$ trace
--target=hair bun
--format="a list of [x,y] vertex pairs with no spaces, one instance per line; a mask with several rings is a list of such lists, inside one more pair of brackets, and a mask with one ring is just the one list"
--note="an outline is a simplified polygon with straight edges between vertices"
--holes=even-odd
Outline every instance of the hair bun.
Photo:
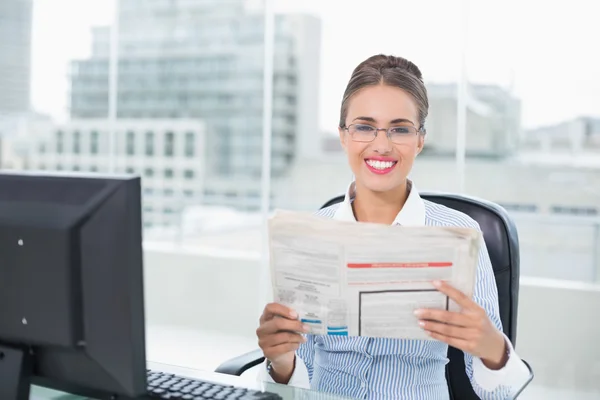
[[383,71],[383,70],[397,68],[410,73],[422,81],[422,74],[419,68],[412,62],[404,58],[390,55],[379,54],[370,57],[357,66],[355,70],[356,71],[362,70],[366,68],[372,68],[376,70]]

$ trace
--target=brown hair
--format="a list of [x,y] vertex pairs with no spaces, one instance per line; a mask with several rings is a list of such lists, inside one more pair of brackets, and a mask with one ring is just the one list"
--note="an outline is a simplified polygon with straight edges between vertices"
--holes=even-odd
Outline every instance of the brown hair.
[[359,64],[354,70],[344,93],[341,108],[339,126],[341,128],[345,127],[345,121],[347,116],[348,104],[353,95],[365,87],[383,84],[400,88],[408,93],[415,100],[418,110],[418,128],[425,134],[425,122],[428,112],[429,105],[426,88],[424,84],[421,72],[417,66],[413,63],[404,58],[380,54],[372,56]]

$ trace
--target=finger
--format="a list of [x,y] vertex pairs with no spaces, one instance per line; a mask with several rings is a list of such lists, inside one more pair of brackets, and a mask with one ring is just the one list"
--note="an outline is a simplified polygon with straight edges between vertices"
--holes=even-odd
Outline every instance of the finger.
[[288,307],[278,303],[270,303],[266,305],[266,306],[261,317],[260,322],[262,323],[269,320],[274,318],[276,316],[280,316],[285,318],[296,319],[298,318],[298,314],[295,311]]
[[257,331],[258,336],[266,335],[276,333],[282,331],[309,333],[309,327],[305,326],[302,322],[298,320],[294,320],[283,318],[278,317],[270,320],[260,325]]
[[281,356],[287,353],[293,352],[299,349],[300,343],[293,342],[291,343],[286,343],[271,347],[263,351],[265,358],[272,360],[276,359]]
[[446,295],[453,300],[462,307],[468,309],[475,308],[473,307],[478,305],[462,292],[454,287],[448,283],[443,281],[434,281],[433,284],[439,291]]
[[438,340],[458,349],[462,350],[462,351],[470,354],[473,349],[473,346],[470,341],[462,339],[452,337],[441,334],[436,332],[426,331],[427,334],[434,339]]
[[275,334],[269,335],[264,337],[259,340],[259,346],[262,348],[269,348],[277,346],[282,344],[289,343],[296,343],[301,344],[306,342],[306,338],[299,334],[291,332],[280,332]]
[[457,339],[470,340],[474,337],[473,330],[469,328],[459,327],[442,323],[435,322],[429,321],[419,321],[419,325],[425,330],[430,332],[434,332],[445,336],[452,337]]
[[446,323],[452,325],[466,327],[470,327],[474,326],[473,320],[470,316],[461,313],[444,310],[432,309],[419,309],[415,310],[415,314],[419,319],[424,320],[428,320]]

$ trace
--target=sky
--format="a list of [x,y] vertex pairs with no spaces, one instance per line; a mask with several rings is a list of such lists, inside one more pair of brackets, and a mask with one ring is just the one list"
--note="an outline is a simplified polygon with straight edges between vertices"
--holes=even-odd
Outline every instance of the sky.
[[[394,54],[408,58],[419,66],[427,82],[457,82],[464,62],[468,82],[501,85],[522,100],[522,121],[525,128],[548,125],[583,115],[600,115],[600,58],[595,50],[600,33],[600,24],[596,23],[600,6],[589,0],[559,0],[554,2],[535,0],[347,0],[343,2],[330,0],[274,0],[277,12],[306,12],[320,17],[322,22],[320,94],[320,126],[323,131],[335,131],[342,93],[353,69],[359,62],[376,53]],[[114,0],[34,0],[34,19],[32,53],[32,102],[37,111],[63,119],[67,114],[69,61],[86,57],[90,55],[92,26],[110,24],[114,16]],[[261,0],[248,0],[255,3]]]

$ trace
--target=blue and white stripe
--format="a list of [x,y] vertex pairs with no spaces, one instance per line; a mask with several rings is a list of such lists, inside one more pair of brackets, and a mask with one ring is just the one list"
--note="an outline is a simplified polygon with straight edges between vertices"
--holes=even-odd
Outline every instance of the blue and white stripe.
[[[384,398],[426,400],[449,400],[448,388],[445,376],[445,366],[447,362],[447,345],[437,341],[386,339],[382,338],[350,337],[330,335],[307,335],[307,342],[300,347],[296,354],[306,363],[312,390],[363,399],[379,399]],[[476,283],[473,299],[485,310],[493,324],[501,330],[495,281],[489,256],[485,244],[480,250]],[[432,202],[423,200],[425,205],[425,226],[448,226],[480,228],[475,221],[463,213]],[[501,386],[493,392],[483,390],[473,381],[472,357],[466,353],[465,358],[466,371],[477,394],[483,399],[505,399],[510,394],[508,388]],[[319,210],[316,215],[333,218],[341,203]]]

